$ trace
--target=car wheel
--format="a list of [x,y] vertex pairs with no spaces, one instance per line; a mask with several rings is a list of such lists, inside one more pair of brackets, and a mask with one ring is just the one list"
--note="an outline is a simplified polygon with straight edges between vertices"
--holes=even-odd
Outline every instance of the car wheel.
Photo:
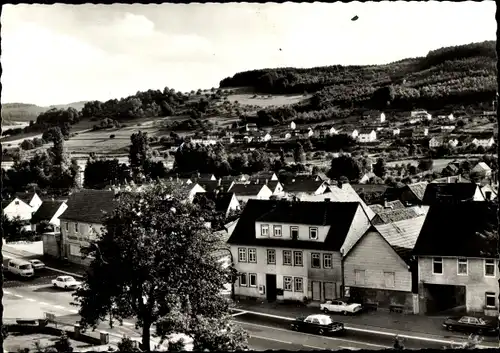
[[343,311],[342,314],[342,315],[346,316],[347,315],[347,311]]
[[320,334],[318,335],[324,335],[324,330],[323,329],[319,329],[318,333]]
[[452,331],[453,330],[452,326],[448,325],[447,324],[446,328],[448,331]]
[[295,325],[293,325],[292,328],[292,330],[297,331],[298,331],[298,327]]
[[329,310],[326,308],[324,308],[323,311],[326,315],[327,314],[329,313]]
[[56,283],[54,283],[53,286],[56,287],[57,287]]

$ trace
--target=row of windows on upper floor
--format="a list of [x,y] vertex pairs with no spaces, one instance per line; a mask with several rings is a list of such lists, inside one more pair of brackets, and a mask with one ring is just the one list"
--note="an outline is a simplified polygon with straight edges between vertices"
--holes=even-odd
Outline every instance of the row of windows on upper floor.
[[[484,277],[496,277],[496,268],[494,259],[484,259]],[[464,276],[468,275],[468,258],[457,258],[457,275]],[[443,263],[443,257],[433,257],[433,274],[440,275],[444,274]]]
[[[290,238],[294,240],[299,240],[299,226],[290,226]],[[282,233],[283,227],[282,225],[272,225],[273,233],[273,237],[282,237],[283,231]],[[269,237],[270,235],[269,231],[271,226],[268,224],[261,224],[260,229],[261,227],[261,237]],[[318,227],[309,227],[309,239],[314,240],[318,239]]]
[[[283,265],[290,266],[303,266],[303,251],[282,250]],[[332,254],[323,254],[322,259],[320,253],[311,253],[311,268],[324,268],[328,269],[332,268]],[[242,262],[257,263],[257,248],[238,248],[238,262]],[[276,249],[267,249],[267,264],[272,265],[276,265]]]

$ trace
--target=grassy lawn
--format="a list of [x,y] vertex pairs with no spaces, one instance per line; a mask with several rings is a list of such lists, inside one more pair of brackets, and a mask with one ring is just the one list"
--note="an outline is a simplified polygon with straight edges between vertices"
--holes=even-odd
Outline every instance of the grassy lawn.
[[254,94],[235,94],[228,96],[228,100],[231,102],[239,101],[238,102],[243,105],[253,105],[265,108],[271,106],[281,106],[294,104],[304,100],[310,98],[310,95],[305,96],[303,95],[273,95],[269,97],[268,95],[263,95],[259,94],[254,98]]

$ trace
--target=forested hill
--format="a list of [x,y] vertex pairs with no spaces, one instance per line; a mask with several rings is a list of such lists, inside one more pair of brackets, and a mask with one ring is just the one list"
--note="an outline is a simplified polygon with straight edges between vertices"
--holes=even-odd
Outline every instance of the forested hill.
[[288,68],[266,69],[241,72],[220,82],[220,88],[235,87],[250,87],[258,92],[276,94],[315,93],[311,101],[311,109],[326,109],[333,106],[350,107],[386,108],[388,104],[394,108],[406,108],[417,105],[430,109],[452,104],[466,105],[493,100],[497,89],[497,61],[495,40],[432,50],[425,57],[408,59],[384,65],[360,66],[331,66],[306,69]]

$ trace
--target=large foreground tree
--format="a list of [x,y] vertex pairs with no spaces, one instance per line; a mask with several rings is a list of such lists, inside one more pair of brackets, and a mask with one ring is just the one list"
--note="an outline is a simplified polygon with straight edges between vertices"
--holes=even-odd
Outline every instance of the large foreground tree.
[[[229,301],[221,295],[224,284],[230,282],[232,273],[230,268],[224,269],[214,255],[223,245],[217,236],[205,226],[204,212],[196,205],[182,201],[185,197],[166,185],[156,184],[140,192],[123,193],[119,195],[116,210],[105,217],[102,235],[88,247],[87,253],[94,256],[82,288],[76,291],[75,298],[80,307],[81,323],[84,327],[96,327],[99,322],[110,318],[120,321],[127,318],[136,318],[137,326],[142,328],[142,349],[150,351],[150,328],[156,325],[158,334],[163,338],[173,331],[191,335],[197,347],[237,349],[246,348],[246,337],[243,332],[231,326],[227,320]],[[217,327],[224,326],[217,335],[212,336],[215,341],[207,342],[211,336],[206,333],[209,326]]]

